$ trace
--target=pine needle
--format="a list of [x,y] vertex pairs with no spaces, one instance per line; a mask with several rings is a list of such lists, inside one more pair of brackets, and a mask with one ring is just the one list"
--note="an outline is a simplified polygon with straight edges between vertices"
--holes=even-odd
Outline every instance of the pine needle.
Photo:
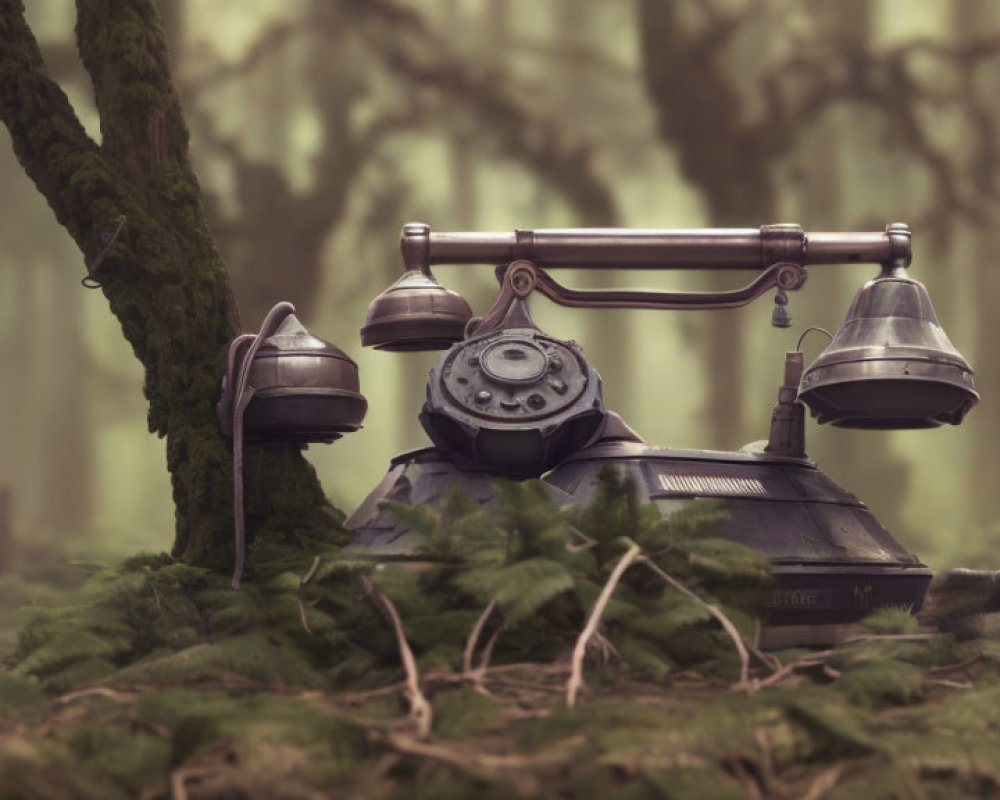
[[405,693],[410,706],[410,718],[414,722],[419,739],[426,739],[430,735],[433,719],[433,709],[420,687],[419,674],[414,655],[408,643],[400,616],[395,606],[387,595],[379,589],[370,576],[365,575],[361,577],[365,589],[375,604],[387,617],[392,625],[395,634],[400,655],[406,676],[406,686]]
[[576,697],[583,684],[583,663],[588,642],[595,633],[601,617],[621,577],[628,568],[641,554],[640,548],[634,542],[616,565],[594,604],[587,622],[575,645],[571,662],[571,673],[566,688],[566,701],[569,708],[575,708]]

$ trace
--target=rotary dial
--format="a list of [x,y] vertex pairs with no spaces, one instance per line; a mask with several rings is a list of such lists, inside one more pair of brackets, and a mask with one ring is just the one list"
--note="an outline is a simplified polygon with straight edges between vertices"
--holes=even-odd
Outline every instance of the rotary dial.
[[556,340],[529,329],[509,329],[468,343],[463,347],[455,348],[446,358],[441,374],[442,387],[450,401],[479,417],[501,421],[537,420],[558,413],[579,398],[588,385],[587,367],[574,345]]

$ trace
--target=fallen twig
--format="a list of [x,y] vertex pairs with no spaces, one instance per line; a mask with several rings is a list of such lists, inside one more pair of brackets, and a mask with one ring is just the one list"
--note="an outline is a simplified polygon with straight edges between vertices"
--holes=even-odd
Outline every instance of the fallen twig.
[[592,547],[596,544],[596,540],[588,536],[571,524],[568,528],[573,541],[565,543],[567,551],[572,552]]
[[599,651],[601,655],[603,665],[608,666],[613,658],[620,664],[624,663],[624,660],[613,643],[599,631],[595,631],[592,641]]
[[476,672],[484,676],[488,669],[494,647],[505,626],[501,625],[492,633],[482,652],[479,665]]
[[319,555],[316,555],[308,571],[300,579],[300,587],[304,586],[310,582],[315,575],[321,563],[321,559]]
[[982,657],[982,654],[977,654],[967,659],[953,664],[929,668],[925,670],[925,675],[936,677],[942,677],[956,672],[960,672],[979,661]]
[[757,687],[762,688],[776,684],[788,677],[797,670],[808,667],[817,666],[824,663],[825,659],[833,654],[833,650],[828,650],[809,654],[786,664],[768,677],[757,682]]
[[187,800],[188,797],[185,786],[187,775],[184,770],[178,769],[171,772],[171,788],[173,800]]
[[492,599],[477,619],[469,635],[463,654],[463,671],[467,673],[472,670],[472,661],[479,638],[484,627],[489,618],[493,613],[497,606],[496,600]]
[[361,578],[366,591],[380,609],[388,618],[392,625],[406,676],[406,687],[404,691],[410,706],[410,718],[414,722],[419,738],[426,739],[430,734],[433,718],[433,709],[420,687],[419,675],[415,658],[406,638],[402,622],[398,612],[390,598],[383,593],[369,576],[365,575]]
[[818,800],[824,795],[836,787],[846,767],[846,764],[837,764],[823,772],[812,782],[802,800]]
[[[570,666],[567,662],[541,663],[522,662],[485,667],[481,664],[471,675],[459,672],[432,672],[424,676],[423,683],[461,683],[475,678],[475,672],[482,670],[484,677],[514,672],[525,671],[545,675],[555,675],[570,672]],[[383,690],[369,690],[369,692],[382,691]]]
[[310,568],[300,579],[297,597],[301,621],[303,628],[307,634],[311,636],[312,632],[308,622],[305,606],[302,596],[302,590],[315,575],[321,562],[320,556],[316,555]]
[[749,679],[749,654],[741,635],[730,619],[717,607],[705,601],[678,580],[669,574],[653,561],[647,557],[643,556],[641,562],[673,587],[706,609],[713,617],[719,621],[724,630],[732,640],[737,651],[741,662],[739,686],[752,693],[756,689]]
[[493,650],[497,640],[506,625],[502,624],[494,630],[483,649],[480,659],[479,666],[474,670],[466,670],[463,674],[469,677],[473,683],[473,687],[476,692],[485,696],[493,696],[489,689],[484,685],[484,679],[488,669]]
[[128,721],[133,732],[137,730],[142,730],[152,735],[165,740],[172,740],[173,733],[167,726],[135,716],[131,716]]
[[779,670],[782,665],[781,660],[775,655],[763,652],[759,647],[759,641],[761,630],[760,619],[754,619],[754,632],[753,641],[747,644],[747,651],[773,672]]
[[464,773],[480,779],[491,780],[501,777],[516,783],[522,794],[536,794],[538,789],[537,779],[527,771],[562,764],[567,762],[567,751],[585,744],[586,740],[584,736],[575,736],[563,741],[560,749],[542,756],[523,756],[485,753],[443,743],[427,743],[398,732],[389,732],[380,736],[379,739],[403,754],[436,760]]
[[632,544],[616,565],[594,604],[587,622],[576,642],[571,660],[571,673],[566,688],[566,701],[569,708],[575,707],[577,693],[583,684],[583,663],[588,642],[595,632],[601,617],[621,577],[631,564],[642,555],[638,545]]
[[967,690],[975,688],[974,684],[970,682],[961,682],[948,679],[939,679],[935,680],[931,680],[930,683],[956,689]]
[[70,703],[82,698],[92,696],[99,696],[123,702],[130,702],[136,700],[139,695],[133,693],[121,691],[102,686],[93,686],[74,691],[60,696],[54,699],[54,702],[61,705]]

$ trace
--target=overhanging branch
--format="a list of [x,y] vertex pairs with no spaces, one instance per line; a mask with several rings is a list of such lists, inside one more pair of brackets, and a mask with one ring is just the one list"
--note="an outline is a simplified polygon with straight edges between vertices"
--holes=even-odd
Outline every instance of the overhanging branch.
[[[447,41],[433,32],[419,13],[388,0],[343,0],[358,25],[359,33],[372,52],[407,85],[418,91],[437,93],[446,99],[453,110],[470,110],[487,123],[486,130],[503,155],[521,162],[562,195],[576,213],[582,225],[614,225],[618,214],[613,194],[593,170],[590,147],[583,141],[575,141],[567,136],[562,126],[532,110],[510,86],[509,78],[498,71],[471,65],[455,53]],[[446,121],[450,115],[440,114]]]

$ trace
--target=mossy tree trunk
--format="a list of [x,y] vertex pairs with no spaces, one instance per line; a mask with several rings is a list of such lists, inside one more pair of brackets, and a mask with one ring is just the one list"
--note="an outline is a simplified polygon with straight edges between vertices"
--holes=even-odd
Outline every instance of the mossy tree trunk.
[[[149,430],[165,438],[176,512],[175,555],[190,563],[224,569],[231,562],[232,478],[229,442],[220,435],[214,412],[228,343],[238,328],[238,316],[225,269],[206,226],[198,183],[189,163],[187,130],[168,67],[163,34],[154,0],[77,0],[79,54],[92,81],[101,124],[101,143],[87,135],[61,88],[48,75],[36,39],[26,23],[22,0],[0,0],[0,115],[10,132],[18,159],[91,264],[123,215],[128,225],[107,251],[98,275],[111,310],[144,368]],[[299,546],[338,538],[340,518],[327,502],[312,469],[296,449],[282,448],[247,453],[247,517],[250,536],[275,544]],[[79,276],[67,270],[66,281]]]

